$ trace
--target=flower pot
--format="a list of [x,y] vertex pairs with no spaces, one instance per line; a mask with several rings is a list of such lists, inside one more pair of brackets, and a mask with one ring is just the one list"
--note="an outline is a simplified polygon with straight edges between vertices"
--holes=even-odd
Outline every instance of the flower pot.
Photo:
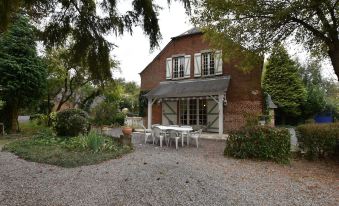
[[122,127],[122,133],[125,135],[131,135],[132,133],[132,128],[130,127]]

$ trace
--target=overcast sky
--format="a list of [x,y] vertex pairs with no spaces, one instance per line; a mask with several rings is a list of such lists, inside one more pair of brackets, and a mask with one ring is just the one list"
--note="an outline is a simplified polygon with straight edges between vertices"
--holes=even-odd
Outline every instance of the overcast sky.
[[[160,11],[159,20],[160,30],[162,34],[162,39],[160,42],[160,49],[156,49],[152,52],[150,52],[149,41],[148,36],[145,35],[140,27],[134,27],[133,36],[128,34],[118,37],[111,36],[109,40],[119,46],[111,52],[120,63],[121,73],[114,73],[114,78],[121,77],[125,78],[128,81],[135,81],[140,84],[140,78],[139,74],[153,59],[164,47],[169,42],[171,38],[180,34],[192,28],[194,26],[189,22],[189,17],[185,14],[185,10],[183,4],[173,0],[169,8],[166,0],[157,0],[158,4],[164,9]],[[295,58],[296,57],[303,61],[308,56],[301,46],[297,46],[293,44],[289,44],[287,47],[290,55]],[[335,78],[333,69],[328,62],[326,62],[322,72],[323,76],[330,78]],[[130,9],[131,4],[129,0],[120,3],[120,11],[123,12]]]
[[[189,21],[189,17],[185,13],[184,6],[180,3],[173,0],[169,8],[166,0],[157,0],[158,4],[164,9],[160,11],[159,20],[160,30],[162,34],[162,39],[160,42],[160,49],[156,49],[152,52],[150,52],[150,46],[148,36],[145,35],[140,27],[136,27],[133,32],[133,36],[126,34],[118,38],[114,37],[108,38],[118,46],[118,48],[116,48],[111,52],[116,58],[120,62],[121,74],[115,73],[114,76],[117,77],[122,77],[129,81],[135,81],[140,83],[140,78],[139,74],[153,59],[170,40],[170,38],[178,35],[193,27]],[[127,9],[131,5],[129,0],[121,3],[123,7],[121,9],[122,11]]]

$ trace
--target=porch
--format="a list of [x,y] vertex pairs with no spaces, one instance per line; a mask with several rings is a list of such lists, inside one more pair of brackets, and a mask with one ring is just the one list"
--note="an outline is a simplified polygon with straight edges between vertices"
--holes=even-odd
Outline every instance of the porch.
[[223,127],[224,129],[224,107],[227,103],[226,94],[230,79],[230,76],[221,76],[223,77],[194,80],[190,79],[189,80],[169,81],[161,82],[160,85],[148,92],[145,96],[148,100],[147,125],[150,130],[152,124],[152,108],[153,104],[161,104],[162,108],[161,113],[162,125],[189,125],[196,129],[202,128],[205,132],[216,132],[220,138],[217,139],[223,138],[224,134]]

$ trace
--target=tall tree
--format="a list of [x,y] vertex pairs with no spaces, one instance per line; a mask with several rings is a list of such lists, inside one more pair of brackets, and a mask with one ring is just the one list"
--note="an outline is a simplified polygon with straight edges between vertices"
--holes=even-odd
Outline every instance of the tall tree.
[[303,82],[307,92],[307,98],[303,105],[302,106],[302,116],[305,118],[309,118],[321,112],[325,109],[326,103],[325,94],[326,96],[326,91],[324,87],[324,81],[321,75],[320,70],[321,67],[318,61],[313,60],[309,60],[305,66],[300,66],[300,71]]
[[46,74],[46,67],[43,66],[41,59],[37,55],[34,31],[34,28],[30,25],[27,17],[20,15],[15,18],[15,21],[6,32],[0,35],[0,83],[1,87],[0,96],[6,103],[3,112],[3,118],[11,132],[15,133],[17,130],[17,122],[19,111],[19,109],[34,104],[35,100],[39,99],[43,92],[45,86]]
[[278,105],[278,109],[281,111],[283,122],[284,123],[285,118],[289,116],[296,116],[301,114],[300,106],[303,104],[306,99],[306,91],[304,86],[300,75],[298,69],[298,65],[292,60],[290,58],[287,52],[283,46],[278,45],[273,48],[272,53],[268,61],[265,74],[263,81],[263,85],[264,89],[267,93],[271,95],[273,101]]
[[227,40],[226,43],[228,54],[234,54],[234,43],[254,52],[263,53],[267,52],[276,42],[281,42],[289,37],[293,37],[298,43],[302,43],[313,53],[321,57],[329,57],[331,61],[336,75],[339,79],[339,0],[245,0],[241,1],[237,0],[203,0],[197,3],[195,13],[193,20],[195,24],[205,29],[209,40],[217,44],[222,40]]
[[[123,14],[119,13],[118,6],[126,1],[108,0],[13,0],[2,0],[0,3],[0,32],[5,31],[14,15],[21,9],[27,12],[33,20],[43,26],[40,27],[42,39],[47,47],[53,47],[63,45],[71,39],[75,42],[72,46],[71,51],[71,58],[74,63],[79,65],[84,62],[87,62],[90,72],[98,79],[103,78],[110,74],[109,53],[114,44],[106,40],[105,36],[113,34],[120,35],[126,31],[132,34],[132,27],[140,25],[143,29],[145,34],[149,36],[150,45],[152,49],[158,45],[158,41],[161,37],[160,30],[158,23],[158,12],[160,8],[154,2],[154,0],[131,0],[132,9]],[[189,11],[190,5],[190,0],[180,0]],[[172,0],[166,0],[170,3]]]

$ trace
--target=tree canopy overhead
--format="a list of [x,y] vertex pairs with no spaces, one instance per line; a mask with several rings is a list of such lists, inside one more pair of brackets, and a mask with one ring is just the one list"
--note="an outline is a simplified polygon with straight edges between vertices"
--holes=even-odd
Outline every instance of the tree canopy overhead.
[[[263,54],[269,50],[274,44],[293,36],[297,43],[303,43],[311,52],[321,57],[330,57],[336,75],[339,76],[339,0],[241,0],[203,0],[195,4],[196,8],[194,13],[193,22],[198,26],[205,29],[210,40],[216,42],[223,38],[236,43],[249,50]],[[229,51],[234,47],[233,43],[228,43]]]
[[[132,9],[123,14],[119,13],[118,5],[125,1],[111,0],[16,0],[2,0],[0,3],[0,32],[5,31],[12,21],[15,14],[22,10],[29,14],[32,20],[41,25],[41,37],[47,47],[55,47],[66,44],[70,39],[72,42],[72,61],[78,65],[85,61],[89,66],[89,71],[98,76],[107,76],[110,70],[109,53],[113,45],[105,39],[105,36],[110,34],[121,35],[126,31],[132,33],[133,26],[141,26],[146,34],[149,38],[151,48],[158,46],[158,41],[161,37],[158,21],[158,12],[159,8],[154,2],[154,0],[131,0]],[[190,0],[177,0],[182,2],[188,11],[190,7]],[[166,0],[169,4],[171,0]]]

